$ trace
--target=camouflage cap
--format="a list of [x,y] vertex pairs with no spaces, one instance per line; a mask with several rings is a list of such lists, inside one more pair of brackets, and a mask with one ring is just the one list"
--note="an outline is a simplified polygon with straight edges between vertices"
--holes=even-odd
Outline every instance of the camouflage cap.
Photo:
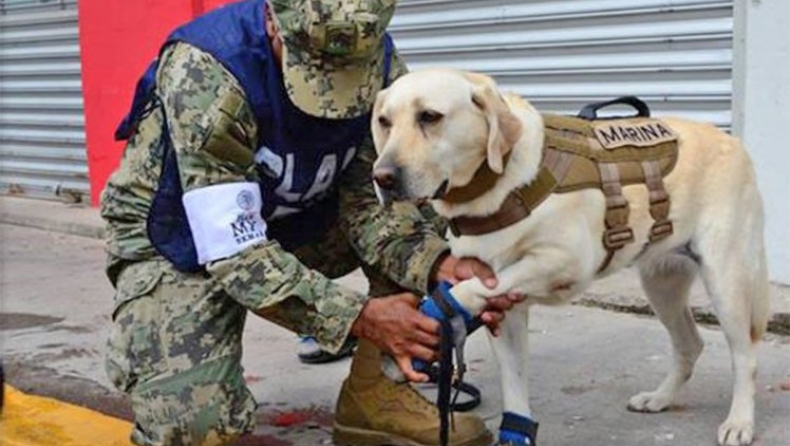
[[268,0],[283,43],[283,77],[289,96],[295,105],[308,114],[324,118],[341,119],[355,117],[369,112],[377,93],[383,85],[384,45],[383,36],[395,9],[396,0]]

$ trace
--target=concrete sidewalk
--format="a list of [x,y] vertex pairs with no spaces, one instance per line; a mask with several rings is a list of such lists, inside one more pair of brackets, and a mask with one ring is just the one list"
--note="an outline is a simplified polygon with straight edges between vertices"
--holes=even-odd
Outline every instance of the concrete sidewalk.
[[[102,238],[104,225],[97,208],[92,208],[82,204],[76,205],[30,199],[9,197],[0,197],[0,223],[4,223],[93,238]],[[627,270],[601,280],[592,285],[575,303],[581,305],[606,309],[621,312],[650,315],[652,311],[643,295],[637,273],[632,270]],[[772,283],[770,290],[772,315],[768,330],[772,333],[790,335],[790,287]],[[692,286],[691,297],[692,309],[698,321],[705,323],[717,324],[717,318],[702,285],[699,280]]]

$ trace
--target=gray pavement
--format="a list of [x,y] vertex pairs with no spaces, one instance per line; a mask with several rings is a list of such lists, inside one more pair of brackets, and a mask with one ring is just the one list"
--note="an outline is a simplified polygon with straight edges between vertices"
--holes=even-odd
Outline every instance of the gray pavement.
[[60,202],[21,198],[8,196],[0,196],[0,222],[20,226],[37,228],[49,231],[76,235],[98,239],[102,239],[104,225],[97,208],[93,208],[81,203],[64,203]]
[[[727,413],[731,390],[729,354],[723,335],[711,324],[701,328],[707,346],[690,383],[672,411],[653,415],[630,413],[624,409],[629,395],[656,386],[668,365],[669,346],[665,332],[655,318],[579,306],[535,309],[532,319],[530,382],[533,408],[541,424],[540,443],[544,445],[715,445],[715,430]],[[0,225],[0,346],[11,383],[22,390],[75,402],[119,417],[129,417],[128,402],[111,389],[103,370],[102,359],[111,306],[112,290],[103,274],[104,254],[101,240],[67,234],[69,227],[98,227],[94,209],[68,208],[63,204],[35,202],[38,221],[28,215],[27,226]],[[296,336],[272,324],[250,316],[244,335],[246,379],[260,404],[259,427],[254,438],[239,444],[290,445],[329,445],[332,413],[337,391],[349,365],[349,360],[318,366],[303,365],[295,359]],[[758,445],[790,446],[790,392],[780,389],[790,378],[790,338],[770,333],[760,346],[757,403]],[[477,412],[496,429],[501,400],[496,367],[484,334],[471,337],[467,354],[472,369],[468,379],[482,388],[485,400]],[[623,274],[596,285],[582,300],[614,297],[614,302],[637,294],[633,275]],[[0,198],[0,221],[9,222],[9,198]],[[342,280],[350,286],[364,288],[363,279],[357,273]],[[787,304],[781,287],[773,287],[781,292],[771,295],[778,304]],[[304,422],[283,427],[284,414]],[[18,213],[28,205],[16,198],[13,205]],[[56,227],[50,223],[56,214],[61,219]],[[627,311],[633,300],[616,309]]]

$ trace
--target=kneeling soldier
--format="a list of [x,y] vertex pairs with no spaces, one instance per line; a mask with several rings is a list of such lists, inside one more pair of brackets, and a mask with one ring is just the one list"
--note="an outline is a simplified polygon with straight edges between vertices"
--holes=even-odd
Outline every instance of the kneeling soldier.
[[[479,276],[494,280],[491,271],[477,261],[451,257],[436,221],[409,204],[385,210],[378,205],[371,183],[371,163],[375,156],[369,133],[370,108],[377,92],[406,70],[385,30],[394,10],[394,1],[380,0],[249,0],[224,6],[179,28],[163,44],[159,57],[139,81],[132,109],[115,136],[128,142],[120,168],[113,174],[102,197],[102,214],[108,223],[108,276],[117,289],[107,369],[115,385],[130,394],[136,422],[131,440],[138,445],[224,444],[253,429],[255,402],[245,384],[240,363],[242,332],[247,311],[317,340],[326,351],[337,352],[351,334],[361,340],[338,400],[335,444],[437,444],[439,424],[436,408],[407,385],[390,381],[381,374],[381,350],[393,356],[410,379],[421,378],[409,366],[411,357],[434,359],[438,324],[416,312],[417,294],[425,294],[438,281]],[[451,437],[451,445],[487,445],[491,437],[480,419],[459,413]],[[330,281],[361,266],[370,280],[372,299]],[[511,303],[504,298],[492,303],[487,321],[494,327]]]

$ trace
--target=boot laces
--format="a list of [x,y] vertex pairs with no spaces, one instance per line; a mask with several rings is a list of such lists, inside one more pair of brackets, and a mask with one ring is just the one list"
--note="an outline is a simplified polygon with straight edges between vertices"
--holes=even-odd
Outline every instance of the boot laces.
[[420,409],[429,411],[438,414],[438,410],[434,404],[430,402],[427,398],[414,388],[414,387],[407,383],[401,384],[395,384],[395,386],[406,386],[406,396],[416,407]]

